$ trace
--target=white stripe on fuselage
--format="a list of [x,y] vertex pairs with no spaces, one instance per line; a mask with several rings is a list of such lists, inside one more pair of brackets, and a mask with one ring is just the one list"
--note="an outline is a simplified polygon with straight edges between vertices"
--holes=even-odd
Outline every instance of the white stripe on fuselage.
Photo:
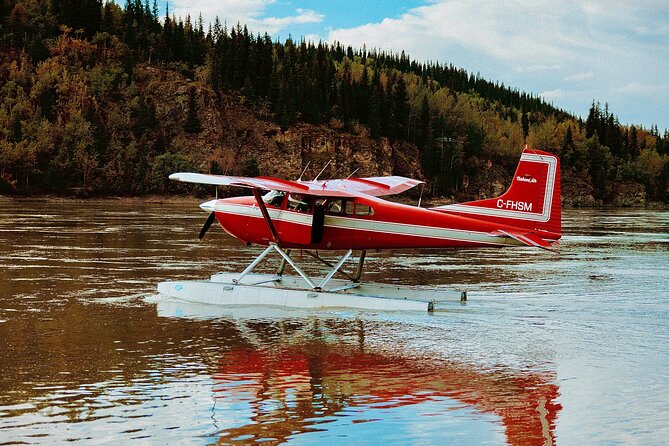
[[[504,240],[499,236],[494,236],[484,232],[471,231],[428,226],[347,217],[326,215],[325,220],[326,227],[359,231],[365,231],[395,235],[399,235],[480,243],[502,245],[510,243],[515,245],[516,241],[510,238]],[[272,220],[276,222],[289,222],[311,228],[313,215],[289,211],[268,208],[268,212]],[[262,213],[256,205],[251,206],[246,205],[216,202],[214,211],[241,216],[262,219]]]

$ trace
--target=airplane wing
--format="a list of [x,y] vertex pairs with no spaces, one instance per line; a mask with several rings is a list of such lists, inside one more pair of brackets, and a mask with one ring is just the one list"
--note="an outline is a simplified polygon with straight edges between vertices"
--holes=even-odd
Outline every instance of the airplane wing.
[[332,192],[344,192],[351,196],[357,196],[361,194],[373,196],[381,196],[399,194],[424,182],[400,176],[387,176],[385,177],[376,177],[356,178],[336,179],[320,181],[312,181],[305,183],[310,185],[310,189],[316,191],[321,195],[326,195]]
[[495,232],[498,235],[505,235],[513,238],[526,245],[541,248],[552,252],[556,252],[553,245],[549,242],[543,239],[535,234],[531,232],[516,231],[508,230],[500,230]]
[[168,177],[172,180],[191,183],[215,185],[226,186],[233,186],[256,189],[271,190],[278,190],[295,193],[307,193],[310,187],[298,182],[266,177],[242,177],[184,172],[172,174]]
[[234,186],[255,189],[284,191],[291,193],[299,193],[307,195],[354,197],[363,195],[376,196],[398,194],[418,185],[423,181],[398,176],[354,178],[312,181],[296,181],[286,180],[270,177],[246,177],[180,172],[168,176],[172,180],[194,183],[227,186]]

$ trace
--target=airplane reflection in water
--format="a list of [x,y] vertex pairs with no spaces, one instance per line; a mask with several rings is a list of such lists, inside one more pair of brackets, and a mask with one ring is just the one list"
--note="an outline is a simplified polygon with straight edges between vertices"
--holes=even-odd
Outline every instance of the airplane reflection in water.
[[[278,319],[279,315],[258,319],[248,312],[246,318],[239,314],[231,314],[248,346],[238,345],[223,353],[218,373],[214,374],[216,405],[234,409],[235,423],[219,422],[220,441],[245,443],[268,440],[272,445],[313,433],[325,433],[353,413],[359,418],[343,422],[355,424],[357,430],[362,422],[379,423],[368,432],[393,430],[393,412],[407,408],[434,403],[416,422],[438,433],[453,427],[453,419],[458,416],[453,410],[461,409],[473,413],[471,431],[491,430],[491,419],[510,445],[550,445],[555,443],[554,431],[560,404],[556,402],[559,392],[553,373],[520,372],[500,369],[490,370],[425,354],[411,356],[390,338],[378,343],[378,328],[383,322],[354,319],[327,319],[297,312],[299,318]],[[188,315],[206,316],[208,310],[220,313],[209,317],[222,316],[221,309],[214,306],[184,304],[165,301],[158,305],[158,313],[163,316]],[[392,323],[391,334],[413,331],[415,327]],[[344,435],[350,439],[356,439],[349,425]],[[407,440],[399,430],[394,440]],[[475,439],[464,437],[463,442],[470,444]]]

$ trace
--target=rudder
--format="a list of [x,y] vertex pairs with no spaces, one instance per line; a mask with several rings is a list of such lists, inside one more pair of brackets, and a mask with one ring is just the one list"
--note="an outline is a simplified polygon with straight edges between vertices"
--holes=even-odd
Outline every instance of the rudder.
[[435,210],[466,215],[488,221],[492,221],[527,229],[534,232],[540,232],[544,238],[555,239],[560,238],[561,232],[560,162],[558,157],[548,152],[524,148],[513,179],[507,191],[500,197],[438,207]]

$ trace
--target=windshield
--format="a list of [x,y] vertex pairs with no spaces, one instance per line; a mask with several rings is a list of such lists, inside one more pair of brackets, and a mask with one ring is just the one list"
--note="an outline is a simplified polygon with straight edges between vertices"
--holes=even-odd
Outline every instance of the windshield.
[[284,198],[286,193],[282,191],[271,191],[263,196],[263,201],[268,205],[275,207],[281,207]]

